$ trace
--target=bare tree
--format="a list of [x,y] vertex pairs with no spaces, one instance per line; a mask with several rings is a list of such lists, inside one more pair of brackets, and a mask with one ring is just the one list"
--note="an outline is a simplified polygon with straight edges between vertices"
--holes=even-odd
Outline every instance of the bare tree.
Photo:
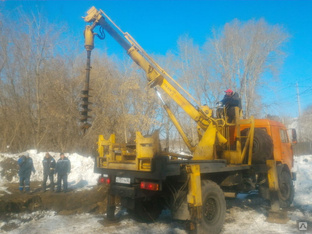
[[210,58],[213,64],[211,72],[221,80],[223,84],[222,87],[225,88],[229,87],[239,92],[242,97],[243,107],[247,117],[258,112],[261,101],[260,95],[257,91],[263,81],[264,75],[271,74],[274,78],[278,71],[286,54],[282,50],[283,45],[289,37],[288,33],[279,25],[270,25],[263,19],[257,20],[250,20],[244,23],[236,19],[231,22],[226,24],[221,31],[213,30],[213,38],[206,45],[210,52]]
[[[6,17],[6,24],[1,29],[1,63],[2,69],[0,72],[1,76],[1,80],[0,84],[3,91],[0,96],[1,120],[1,128],[6,129],[7,135],[4,136],[3,142],[13,150],[23,150],[35,147],[39,150],[44,144],[46,148],[51,148],[54,141],[54,149],[61,146],[55,146],[55,141],[51,140],[52,130],[55,130],[56,125],[51,126],[53,121],[51,112],[56,111],[60,111],[53,108],[55,101],[55,96],[61,89],[57,84],[59,83],[66,87],[68,84],[69,67],[65,67],[71,62],[57,56],[60,50],[58,45],[69,45],[65,40],[60,39],[63,32],[62,28],[56,26],[44,20],[44,17],[39,13],[35,14],[18,11],[14,17]],[[67,97],[72,93],[63,92],[68,96],[62,100],[71,100]],[[58,104],[58,106],[64,106],[64,102]],[[10,41],[10,43],[5,44],[6,41]]]
[[312,140],[312,128],[311,124],[312,118],[312,105],[311,105],[307,107],[299,118],[298,121],[299,122],[298,125],[299,129],[298,129],[300,141],[305,142],[311,142]]
[[[137,130],[149,135],[155,129],[164,129],[165,138],[179,139],[165,112],[160,109],[161,105],[153,90],[148,87],[144,73],[129,58],[120,60],[110,57],[104,51],[95,50],[92,57],[91,84],[92,126],[84,136],[79,128],[79,110],[80,96],[85,76],[85,56],[77,52],[76,40],[69,41],[64,35],[65,30],[46,21],[40,13],[27,13],[20,11],[13,17],[0,16],[0,129],[3,134],[0,137],[0,149],[4,151],[8,145],[12,151],[20,151],[34,147],[40,150],[77,151],[90,152],[91,145],[96,146],[96,141],[99,134],[109,135],[115,133],[119,141],[131,142]],[[275,74],[284,55],[280,49],[288,36],[279,25],[270,26],[264,20],[243,22],[235,20],[225,26],[221,32],[214,31],[214,37],[202,47],[196,45],[189,36],[185,35],[178,40],[178,51],[174,53],[170,52],[165,56],[155,56],[160,63],[198,102],[188,98],[194,105],[208,104],[211,108],[227,86],[239,91],[243,98],[247,115],[257,112],[258,93],[253,91],[263,83],[263,75],[268,73]],[[194,123],[164,94],[164,98],[182,124],[187,135],[196,143],[196,135]],[[6,18],[6,24],[2,23]],[[179,90],[186,96],[183,90]]]

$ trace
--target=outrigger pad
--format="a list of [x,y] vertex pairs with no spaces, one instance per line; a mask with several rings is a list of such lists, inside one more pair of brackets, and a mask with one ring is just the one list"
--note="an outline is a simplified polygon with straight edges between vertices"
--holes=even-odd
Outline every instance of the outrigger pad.
[[270,210],[268,213],[268,216],[266,220],[267,222],[271,223],[286,224],[289,220],[289,218],[287,214],[288,214],[287,210],[283,210],[275,211]]

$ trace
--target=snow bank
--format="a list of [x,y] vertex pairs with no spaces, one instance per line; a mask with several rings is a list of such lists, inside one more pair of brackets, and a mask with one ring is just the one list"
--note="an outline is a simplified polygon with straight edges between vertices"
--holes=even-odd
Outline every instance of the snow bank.
[[296,172],[297,178],[294,184],[295,188],[295,192],[294,203],[296,205],[305,206],[310,210],[312,210],[312,201],[311,197],[312,189],[312,155],[306,155],[304,156],[298,156],[294,157],[294,166],[293,171]]

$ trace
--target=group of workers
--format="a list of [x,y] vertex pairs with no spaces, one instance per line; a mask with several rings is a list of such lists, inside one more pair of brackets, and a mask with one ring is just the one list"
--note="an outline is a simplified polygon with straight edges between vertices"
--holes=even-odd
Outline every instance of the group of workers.
[[[50,183],[50,191],[54,191],[55,184],[54,183],[54,174],[57,174],[57,188],[56,192],[61,192],[61,186],[63,183],[63,192],[67,192],[68,187],[68,183],[67,179],[71,169],[71,164],[69,158],[65,157],[64,153],[60,153],[60,157],[57,162],[47,151],[42,161],[43,169],[43,176],[42,189],[45,193],[47,185],[46,184],[49,177]],[[20,182],[19,187],[20,192],[24,192],[30,193],[30,180],[31,172],[35,173],[36,172],[34,167],[32,158],[29,155],[29,153],[26,153],[18,159],[19,171]]]

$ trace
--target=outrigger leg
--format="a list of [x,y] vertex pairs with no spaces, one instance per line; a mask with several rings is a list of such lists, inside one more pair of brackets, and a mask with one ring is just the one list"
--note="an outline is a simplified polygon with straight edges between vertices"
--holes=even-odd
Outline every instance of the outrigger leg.
[[115,219],[115,212],[116,208],[115,201],[115,195],[109,194],[108,193],[107,202],[107,220],[110,221],[115,221],[116,217]]
[[267,160],[267,162],[266,163],[269,169],[268,172],[268,180],[270,195],[271,207],[268,213],[268,216],[266,221],[272,223],[278,223],[283,224],[287,223],[289,219],[287,214],[287,210],[284,210],[280,208],[278,193],[279,191],[278,176],[276,162],[275,160]]

